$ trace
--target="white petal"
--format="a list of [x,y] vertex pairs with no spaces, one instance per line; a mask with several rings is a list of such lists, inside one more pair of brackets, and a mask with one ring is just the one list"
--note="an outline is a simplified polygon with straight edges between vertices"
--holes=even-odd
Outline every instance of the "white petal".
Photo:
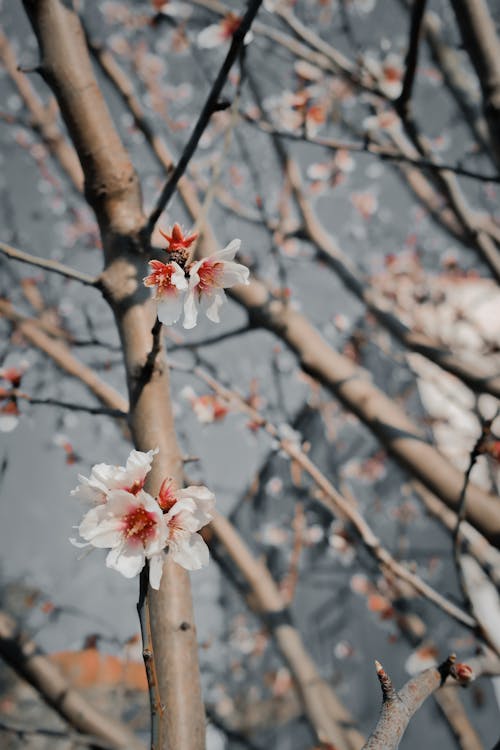
[[114,547],[118,546],[122,542],[121,520],[115,517],[99,518],[99,512],[105,507],[101,505],[90,510],[84,517],[78,529],[80,536],[95,547],[101,548]]
[[108,494],[106,506],[108,513],[117,517],[122,517],[140,504],[136,497],[130,493],[122,489],[112,489]]
[[241,264],[229,261],[224,263],[222,272],[220,276],[221,286],[226,288],[238,284],[249,284],[249,269],[245,266]]
[[[223,305],[226,300],[225,294],[222,289],[218,289],[206,300],[210,302],[206,310],[206,315],[212,322],[216,323],[220,322],[219,312],[219,308]],[[204,307],[207,305],[204,299]]]
[[158,300],[157,311],[158,319],[165,325],[171,325],[178,321],[181,314],[183,305],[182,295],[171,293],[170,294],[164,295]]
[[185,290],[188,286],[188,282],[185,275],[184,271],[176,262],[172,262],[172,266],[176,269],[172,275],[171,280],[177,289],[181,290]]
[[11,414],[0,414],[0,432],[3,432],[7,433],[13,431],[16,427],[19,421],[18,416]]
[[152,588],[159,591],[163,571],[164,559],[165,559],[163,554],[159,554],[150,558],[149,563],[149,582]]
[[194,514],[199,523],[199,528],[207,524],[213,519],[215,503],[215,495],[204,486],[190,486],[182,490],[177,491],[177,496],[180,500],[185,498],[189,498],[193,499],[196,505],[196,510]]
[[209,259],[212,260],[222,260],[229,261],[233,260],[241,245],[241,239],[233,239],[226,247],[212,255]]
[[188,570],[196,570],[208,565],[209,559],[209,551],[207,546],[201,536],[196,533],[185,536],[181,543],[173,545],[170,550],[173,560],[178,564]]
[[198,313],[195,295],[196,294],[195,290],[190,288],[185,298],[184,305],[184,316],[183,327],[186,329],[191,329],[196,326]]
[[110,551],[107,556],[106,561],[106,566],[118,571],[127,578],[132,578],[139,574],[145,563],[145,556],[141,547],[136,547],[133,549],[127,546],[123,545]]

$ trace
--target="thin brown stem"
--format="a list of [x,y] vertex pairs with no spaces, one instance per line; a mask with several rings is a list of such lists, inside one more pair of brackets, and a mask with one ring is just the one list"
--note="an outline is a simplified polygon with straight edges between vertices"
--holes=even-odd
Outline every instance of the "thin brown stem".
[[47,271],[61,275],[68,279],[77,281],[85,285],[92,286],[98,288],[99,284],[98,278],[93,277],[63,264],[58,261],[41,258],[18,249],[0,240],[0,253],[11,259],[37,267]]

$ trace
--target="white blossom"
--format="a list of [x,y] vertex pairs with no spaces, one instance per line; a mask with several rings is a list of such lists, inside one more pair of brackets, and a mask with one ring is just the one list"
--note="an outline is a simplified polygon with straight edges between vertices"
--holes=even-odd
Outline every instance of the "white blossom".
[[72,542],[78,546],[90,546],[98,548],[110,548],[105,564],[128,578],[134,577],[140,573],[147,559],[149,563],[149,576],[150,584],[154,589],[159,589],[163,566],[163,551],[166,545],[168,533],[166,519],[156,500],[141,489],[136,495],[121,489],[115,489],[110,491],[105,502],[93,508],[86,513],[78,528],[79,535],[88,545],[82,545],[77,542]]
[[249,284],[249,271],[247,267],[233,261],[241,243],[239,239],[234,239],[222,250],[206,258],[192,264],[189,269],[189,285],[184,305],[184,328],[191,329],[196,325],[199,307],[212,322],[220,322],[219,309],[226,300],[224,289],[237,284]]
[[78,478],[81,484],[70,493],[81,500],[96,505],[105,502],[111,490],[120,489],[134,494],[143,488],[146,476],[150,470],[154,455],[158,453],[158,448],[147,452],[133,450],[128,457],[126,466],[110,465],[102,463],[93,466],[89,478],[79,474]]

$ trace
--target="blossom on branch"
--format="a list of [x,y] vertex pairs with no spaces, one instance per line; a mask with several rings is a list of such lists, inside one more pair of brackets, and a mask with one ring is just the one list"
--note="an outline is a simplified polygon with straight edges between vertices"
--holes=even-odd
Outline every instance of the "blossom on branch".
[[222,250],[206,258],[192,264],[189,268],[189,285],[184,307],[184,317],[183,328],[190,329],[196,325],[199,307],[212,322],[220,322],[219,309],[226,300],[224,289],[239,284],[249,284],[249,271],[247,267],[234,261],[235,254],[239,249],[241,243],[239,239],[234,239]]
[[105,503],[111,490],[118,489],[124,490],[134,495],[143,489],[146,477],[150,470],[154,455],[158,454],[158,448],[147,452],[133,450],[128,457],[126,466],[110,465],[103,463],[94,465],[91,470],[91,474],[89,478],[79,474],[78,478],[81,483],[71,494],[85,502],[89,502],[94,505]]
[[180,266],[174,260],[166,264],[157,260],[148,261],[152,271],[143,281],[144,285],[155,289],[154,297],[157,301],[157,314],[160,321],[166,325],[171,325],[177,321],[181,315],[183,302],[182,293],[187,289],[188,285],[184,272]]
[[167,540],[167,529],[162,511],[154,498],[142,490],[135,495],[123,490],[111,490],[107,497],[106,502],[88,511],[78,527],[78,532],[88,545],[98,548],[110,548],[105,564],[128,578],[134,577],[140,573],[147,559],[149,563],[150,586],[159,589],[163,565],[163,553]]
[[[190,329],[196,325],[199,306],[213,322],[220,322],[218,311],[225,300],[224,289],[240,283],[248,285],[249,269],[233,260],[241,244],[240,239],[234,239],[222,250],[206,258],[189,264],[190,249],[199,234],[186,235],[180,225],[175,223],[169,234],[159,230],[168,243],[166,250],[169,257],[166,263],[158,260],[149,261],[152,272],[142,280],[144,285],[154,289],[153,297],[157,300],[158,306],[157,314],[160,321],[168,326],[176,322],[184,311],[183,328]],[[187,297],[183,297],[187,289]]]
[[70,540],[76,547],[109,548],[105,564],[128,578],[138,575],[147,561],[149,565],[149,578],[151,587],[158,589],[161,581],[165,553],[170,554],[175,562],[188,570],[196,570],[208,564],[209,556],[208,549],[198,531],[213,519],[215,496],[205,486],[191,486],[181,490],[174,489],[170,480],[163,481],[157,499],[143,490],[146,475],[150,470],[153,458],[158,449],[146,452],[132,451],[125,467],[100,464],[93,467],[89,478],[78,475],[81,483],[71,494],[94,504],[87,512],[77,528],[82,541]]

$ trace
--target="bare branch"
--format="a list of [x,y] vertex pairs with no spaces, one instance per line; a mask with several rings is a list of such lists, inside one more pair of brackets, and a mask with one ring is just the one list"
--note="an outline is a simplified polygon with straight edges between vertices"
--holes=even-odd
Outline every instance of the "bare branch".
[[123,725],[102,714],[93,707],[67,683],[58,670],[43,654],[34,642],[21,633],[13,619],[4,612],[0,612],[0,655],[17,673],[34,687],[44,700],[49,705],[76,730],[85,734],[95,736],[114,748],[128,750],[144,750],[142,743]]
[[249,0],[248,7],[242,20],[232,39],[231,45],[198,118],[197,122],[179,160],[161,193],[148,221],[147,230],[150,235],[158,219],[167,206],[176,188],[180,178],[184,173],[208,124],[210,118],[215,110],[222,90],[231,69],[244,42],[245,36],[249,30],[263,0]]
[[454,656],[451,656],[437,668],[428,669],[408,681],[400,691],[396,692],[392,686],[391,680],[377,661],[377,675],[381,684],[383,696],[381,715],[377,725],[364,747],[363,750],[396,750],[411,718],[426,699],[441,686],[449,675],[453,675]]
[[[462,550],[473,556],[480,564],[496,586],[500,589],[500,552],[494,547],[472,526],[466,521],[461,521],[458,533],[458,540]],[[457,515],[452,511],[439,499],[418,482],[414,482],[417,493],[430,513],[441,521],[450,532],[454,532],[457,522]]]
[[84,179],[82,169],[74,150],[61,132],[56,121],[57,113],[51,105],[45,107],[42,103],[33,89],[27,76],[19,70],[14,53],[6,37],[0,32],[0,56],[10,77],[17,88],[30,114],[33,126],[51,153],[56,158],[78,192],[82,192]]
[[[145,224],[137,175],[115,129],[108,109],[96,81],[79,19],[74,11],[59,0],[25,0],[24,4],[38,39],[44,78],[53,89],[85,173],[85,194],[96,215],[101,233],[107,270],[101,276],[106,298],[113,310],[123,346],[129,396],[135,392],[138,379],[153,345],[151,330],[153,324],[152,307],[139,279],[143,264],[143,230]],[[160,591],[149,592],[148,599],[156,671],[162,703],[169,707],[160,718],[158,750],[186,750],[202,750],[206,738],[189,575],[169,559],[165,564]],[[170,475],[179,486],[182,481],[182,461],[176,439],[169,389],[168,369],[161,353],[151,379],[142,389],[130,412],[130,423],[135,446],[142,451],[159,447],[159,456],[148,478],[148,490],[155,495],[165,477]]]
[[404,163],[420,169],[434,171],[445,170],[458,175],[484,182],[500,183],[500,174],[486,175],[457,165],[447,164],[438,164],[428,159],[412,157],[403,153],[399,150],[386,145],[382,145],[368,138],[363,141],[356,141],[317,136],[313,137],[303,133],[297,133],[277,129],[270,123],[263,119],[259,119],[246,112],[240,110],[241,117],[248,123],[256,127],[260,130],[270,135],[289,140],[303,142],[336,151],[340,149],[361,154],[367,154],[379,157],[381,160],[399,163]]
[[19,261],[63,276],[71,280],[79,281],[85,285],[91,286],[99,288],[99,280],[83,272],[78,271],[57,261],[53,260],[40,258],[15,248],[0,240],[0,253],[11,259]]
[[207,532],[213,532],[231,558],[233,564],[243,576],[253,595],[246,598],[248,604],[263,620],[275,639],[279,649],[291,670],[298,688],[306,714],[320,741],[331,743],[341,750],[358,750],[364,739],[354,727],[352,717],[336,696],[331,687],[323,680],[310,656],[298,631],[294,626],[285,602],[267,567],[254,557],[235,527],[223,516],[216,514]]
[[256,409],[251,406],[235,391],[226,387],[198,366],[191,368],[171,362],[173,368],[191,372],[206,383],[219,396],[241,412],[249,415],[253,422],[265,430],[271,437],[279,442],[280,448],[308,474],[322,492],[322,496],[317,498],[318,502],[334,514],[346,518],[352,523],[365,547],[381,566],[407,582],[422,595],[449,615],[467,627],[475,630],[477,623],[472,617],[441,595],[405,566],[394,559],[390,553],[383,547],[367,522],[358,511],[333,485],[309,458],[299,445],[289,439],[282,437],[282,432]]
[[500,42],[496,33],[495,24],[485,0],[451,0],[465,46],[469,54],[470,60],[476,71],[483,95],[483,109],[488,126],[495,160],[500,166]]
[[413,7],[411,19],[409,44],[405,62],[405,72],[401,94],[394,104],[402,119],[410,118],[411,110],[411,96],[417,68],[419,47],[423,21],[426,4],[426,0],[413,0]]
[[69,411],[83,412],[94,415],[103,415],[115,418],[127,418],[127,413],[121,410],[104,407],[94,407],[76,403],[63,401],[52,398],[41,398],[33,397],[25,393],[15,389],[10,393],[17,398],[24,400],[33,405],[43,405],[54,406],[65,409]]

